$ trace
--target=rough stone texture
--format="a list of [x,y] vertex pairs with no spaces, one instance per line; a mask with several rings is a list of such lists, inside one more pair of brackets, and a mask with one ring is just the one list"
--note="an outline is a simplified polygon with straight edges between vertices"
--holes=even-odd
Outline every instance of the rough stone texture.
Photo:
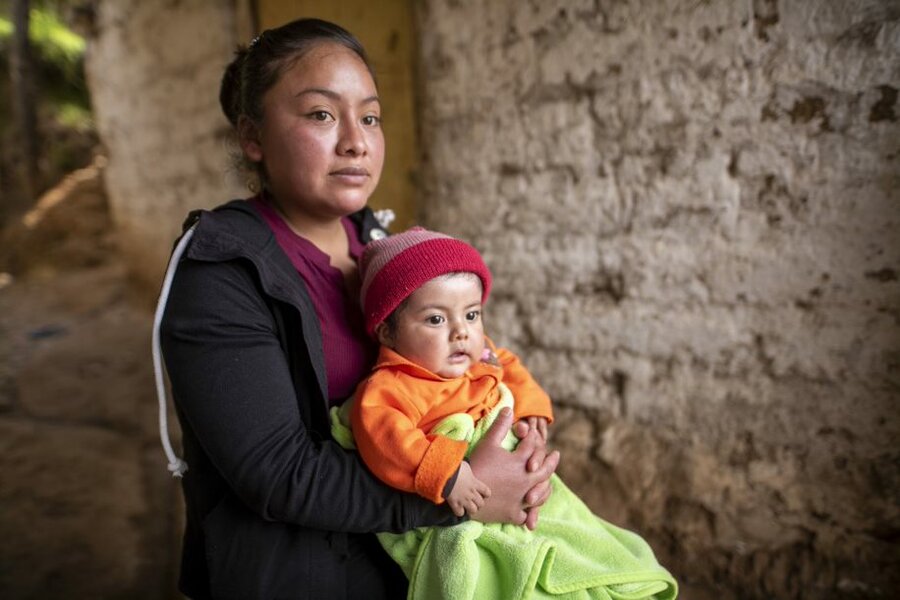
[[423,222],[470,239],[483,251],[497,278],[488,324],[498,340],[518,350],[560,407],[553,441],[564,450],[562,473],[599,513],[642,532],[685,585],[709,588],[717,598],[887,598],[900,581],[900,419],[897,415],[900,396],[900,131],[896,91],[900,88],[900,3],[893,1],[607,1],[429,0],[419,5],[424,162]]
[[228,175],[231,169],[227,141],[230,129],[218,106],[218,85],[225,65],[230,61],[237,40],[233,3],[215,1],[173,2],[166,0],[126,0],[96,2],[95,20],[87,54],[86,67],[98,131],[110,158],[106,179],[121,248],[137,281],[147,288],[156,290],[180,223],[190,209],[214,206],[232,197],[244,195],[246,190]]

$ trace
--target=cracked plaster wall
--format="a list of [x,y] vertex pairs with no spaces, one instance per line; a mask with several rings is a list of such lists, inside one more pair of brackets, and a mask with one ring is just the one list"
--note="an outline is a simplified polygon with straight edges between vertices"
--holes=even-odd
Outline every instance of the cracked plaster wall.
[[900,467],[898,403],[900,396],[900,130],[897,119],[900,78],[900,3],[893,1],[607,1],[429,0],[419,5],[423,222],[466,238],[482,250],[496,277],[487,326],[497,340],[517,350],[558,404],[554,443],[563,450],[562,474],[599,514],[642,531],[683,583],[721,589],[716,597],[766,598],[885,597],[900,580]]

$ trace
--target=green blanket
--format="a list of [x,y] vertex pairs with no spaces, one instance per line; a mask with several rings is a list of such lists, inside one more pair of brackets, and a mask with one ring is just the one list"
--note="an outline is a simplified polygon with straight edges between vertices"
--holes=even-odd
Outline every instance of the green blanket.
[[[634,533],[615,526],[593,515],[586,505],[555,475],[551,478],[552,494],[541,510],[537,528],[533,532],[522,526],[495,523],[485,524],[471,520],[452,527],[419,528],[402,534],[378,534],[382,545],[403,570],[410,582],[408,598],[427,600],[442,598],[455,600],[564,598],[569,599],[635,600],[645,599],[672,600],[677,596],[677,584],[671,575],[659,565],[647,543]],[[434,431],[452,438],[470,440],[470,451],[486,432],[503,407],[512,405],[512,396],[504,386],[502,401],[491,413],[476,424],[465,414],[453,415],[441,423]],[[345,448],[355,448],[349,426],[349,403],[332,410],[332,434]],[[503,444],[508,449],[515,448],[516,438],[511,432]]]

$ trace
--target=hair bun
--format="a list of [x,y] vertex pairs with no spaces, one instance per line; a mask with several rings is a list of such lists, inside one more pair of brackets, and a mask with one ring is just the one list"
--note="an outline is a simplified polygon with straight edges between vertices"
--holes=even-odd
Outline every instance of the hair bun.
[[242,72],[243,65],[250,50],[239,45],[235,52],[235,56],[231,63],[227,66],[223,74],[220,87],[219,100],[222,109],[232,126],[236,127],[241,111],[241,100],[242,94],[241,90]]

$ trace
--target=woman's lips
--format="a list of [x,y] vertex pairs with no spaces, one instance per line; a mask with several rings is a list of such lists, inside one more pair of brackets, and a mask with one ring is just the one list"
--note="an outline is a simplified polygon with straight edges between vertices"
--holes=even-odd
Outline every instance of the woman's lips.
[[331,172],[330,175],[342,181],[349,183],[363,183],[369,179],[369,173],[366,169],[359,167],[349,167],[340,169]]

